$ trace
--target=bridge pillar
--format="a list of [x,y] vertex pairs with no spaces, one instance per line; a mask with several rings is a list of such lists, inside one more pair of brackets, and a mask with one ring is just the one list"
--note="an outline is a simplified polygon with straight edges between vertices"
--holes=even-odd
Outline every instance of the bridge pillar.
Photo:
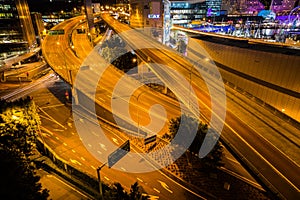
[[72,103],[76,105],[78,105],[79,104],[77,91],[76,88],[72,87]]
[[92,38],[93,41],[95,33],[94,19],[92,5],[92,0],[85,0],[85,6],[86,18],[88,23],[89,33],[91,34]]

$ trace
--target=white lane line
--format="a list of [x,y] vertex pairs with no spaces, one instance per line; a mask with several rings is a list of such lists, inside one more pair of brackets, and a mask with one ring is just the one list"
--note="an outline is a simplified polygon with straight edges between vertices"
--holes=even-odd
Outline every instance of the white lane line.
[[101,156],[102,152],[99,151],[96,152],[99,153]]
[[237,164],[241,165],[239,162],[231,158],[227,157],[226,158],[227,160]]
[[87,145],[90,147],[92,147],[92,145],[90,144]]
[[85,161],[85,158],[83,157],[81,157],[81,160]]
[[97,169],[95,167],[91,165],[91,167],[94,171],[95,170]]
[[67,144],[65,143],[62,144],[65,146],[67,146]]
[[75,159],[71,159],[70,157],[70,160],[72,163],[77,164],[81,166],[82,164],[76,160]]
[[88,200],[89,198],[89,197],[78,190],[70,185],[61,180],[55,176],[52,176],[52,178],[54,178],[65,185],[73,190],[79,194],[87,198]]
[[59,129],[53,129],[53,131],[58,132],[63,132],[65,130]]
[[72,151],[73,153],[77,153],[76,152],[73,148]]
[[158,190],[159,189],[153,188],[153,190],[159,193],[161,192]]
[[173,191],[169,189],[169,187],[165,182],[158,180],[157,180],[161,185],[162,187],[168,191],[168,192],[173,193]]
[[58,140],[61,140],[57,137],[54,137]]
[[126,169],[122,167],[120,168],[124,171],[126,171]]
[[102,149],[106,151],[107,151],[106,146],[104,144],[100,143],[99,143]]
[[137,178],[138,181],[143,182],[143,180],[139,178]]
[[91,133],[96,136],[99,137],[98,133],[97,135],[93,130]]
[[104,177],[108,182],[110,179],[108,177],[104,176]]
[[99,97],[99,98],[101,101],[105,101],[103,98]]
[[119,145],[119,143],[117,139],[116,138],[112,138],[113,141],[118,145]]

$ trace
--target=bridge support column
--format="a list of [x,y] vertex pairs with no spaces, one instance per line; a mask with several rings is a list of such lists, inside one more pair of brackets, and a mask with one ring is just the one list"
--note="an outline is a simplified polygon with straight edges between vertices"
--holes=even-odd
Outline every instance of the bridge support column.
[[78,105],[79,104],[77,91],[73,86],[72,89],[72,103],[76,105]]
[[94,19],[93,12],[92,4],[92,0],[85,0],[85,8],[87,19],[89,31],[90,35],[91,33],[92,40],[94,39],[95,35]]

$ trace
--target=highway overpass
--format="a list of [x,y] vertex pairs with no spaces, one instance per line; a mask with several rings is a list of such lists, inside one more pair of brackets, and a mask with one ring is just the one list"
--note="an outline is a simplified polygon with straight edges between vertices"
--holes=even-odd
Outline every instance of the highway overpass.
[[[246,124],[227,108],[226,118],[224,124],[224,128],[222,132],[221,138],[254,172],[265,184],[281,197],[290,198],[299,197],[299,179],[294,175],[299,174],[299,166],[292,161],[284,154],[261,136],[258,131]],[[47,60],[57,73],[63,77],[71,84],[74,82],[76,73],[81,65],[82,60],[78,58],[74,52],[77,49],[72,49],[66,41],[69,41],[67,33],[66,35],[46,38],[43,47],[45,49],[44,53]],[[201,119],[205,120],[209,119],[213,115],[210,108],[211,101],[206,89],[199,87],[199,83],[204,82],[196,72],[191,72],[189,67],[186,69],[187,66],[192,66],[187,61],[172,54],[168,54],[161,52],[156,49],[150,50],[148,49],[144,51],[137,51],[141,57],[145,57],[158,62],[163,62],[167,65],[172,63],[172,67],[183,73],[185,77],[193,76],[192,84],[197,96],[202,114]],[[112,91],[117,80],[123,76],[122,73],[113,69],[109,69],[106,76],[101,77],[103,85],[98,88],[96,94],[97,103],[103,107],[109,109],[112,96]],[[155,96],[151,99],[158,99],[159,103],[165,107],[169,114],[168,119],[179,114],[178,105],[176,102],[166,102],[163,96]],[[109,17],[103,17],[117,33],[130,30],[128,26],[121,24]],[[133,47],[137,41],[142,42],[155,43],[137,33],[134,35],[128,35],[128,38],[123,38]],[[149,89],[143,88],[137,95],[143,93],[144,98],[154,96],[149,92],[143,92]],[[74,23],[71,21],[61,25],[66,27],[70,26],[67,32],[78,22]],[[169,73],[162,68],[155,68],[157,76],[161,73]],[[49,46],[58,45],[57,40],[60,44],[64,44],[64,47],[60,46],[53,51]],[[136,123],[138,118],[135,110],[132,115]],[[134,100],[129,100],[133,105],[137,105],[138,97]],[[69,66],[73,64],[74,65],[70,70]],[[187,103],[187,99],[181,98]],[[77,91],[83,93],[88,91]],[[85,93],[86,97],[91,96]],[[149,107],[149,105],[140,105],[143,106]],[[129,39],[134,36],[134,40]],[[56,53],[61,56],[55,56]],[[93,67],[89,69],[87,70],[93,70]],[[165,81],[171,81],[170,79]]]

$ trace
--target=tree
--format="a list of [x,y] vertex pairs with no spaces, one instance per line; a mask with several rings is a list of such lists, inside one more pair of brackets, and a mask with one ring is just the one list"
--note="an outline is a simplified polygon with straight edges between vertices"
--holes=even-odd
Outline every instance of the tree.
[[33,163],[29,158],[35,146],[37,128],[40,123],[39,117],[36,111],[34,104],[29,97],[13,102],[0,101],[0,175],[1,179],[0,186],[0,199],[46,199],[49,195],[47,190],[42,188],[41,184],[39,182],[40,177],[35,174],[35,167]]
[[121,39],[121,38],[116,35],[113,35],[110,40],[106,40],[103,44],[102,47],[101,56],[107,61],[119,69],[124,71],[125,72],[129,71],[131,69],[136,66],[136,62],[134,62],[134,58],[136,61],[136,55],[132,54],[132,53],[127,51],[126,46],[126,45]]
[[2,101],[0,108],[0,142],[6,145],[7,148],[12,149],[19,149],[28,156],[30,155],[34,147],[35,147],[36,135],[37,130],[40,123],[39,115],[37,114],[36,109],[34,104],[28,96],[26,99],[20,99],[14,102],[8,102]]
[[139,186],[137,182],[135,182],[131,187],[129,195],[124,189],[120,183],[115,183],[110,186],[110,190],[107,190],[104,195],[104,199],[111,200],[146,200],[147,198],[147,196],[143,196],[141,190],[142,190],[140,186]]
[[[201,147],[205,138],[207,137],[208,138],[208,142],[214,142],[218,139],[217,138],[213,133],[208,131],[208,125],[201,122],[199,124],[198,120],[192,117],[185,115],[183,115],[178,117],[170,119],[169,128],[169,139],[173,139],[176,135],[178,131],[180,126],[185,126],[183,128],[186,139],[187,138],[193,137],[193,132],[192,134],[193,129],[192,127],[198,126],[196,135],[192,143],[189,147],[189,151],[190,151],[195,154],[198,154]],[[201,163],[202,161],[205,166],[213,168],[223,166],[222,160],[223,154],[223,148],[220,142],[218,140],[210,153],[205,157],[201,159]],[[184,118],[184,123],[182,124],[180,123],[182,118]]]
[[132,185],[131,186],[129,197],[130,200],[142,200],[147,199],[147,196],[143,196],[141,191],[141,187],[139,186],[137,182],[136,182]]
[[36,175],[34,166],[26,156],[26,155],[17,149],[13,150],[6,148],[5,149],[5,145],[1,144],[0,149],[0,175],[1,179],[0,184],[0,198],[3,199],[17,200],[21,199],[32,200],[40,199],[41,200],[46,199],[49,195],[49,191],[46,189],[42,189],[42,185],[39,183],[40,177]]

